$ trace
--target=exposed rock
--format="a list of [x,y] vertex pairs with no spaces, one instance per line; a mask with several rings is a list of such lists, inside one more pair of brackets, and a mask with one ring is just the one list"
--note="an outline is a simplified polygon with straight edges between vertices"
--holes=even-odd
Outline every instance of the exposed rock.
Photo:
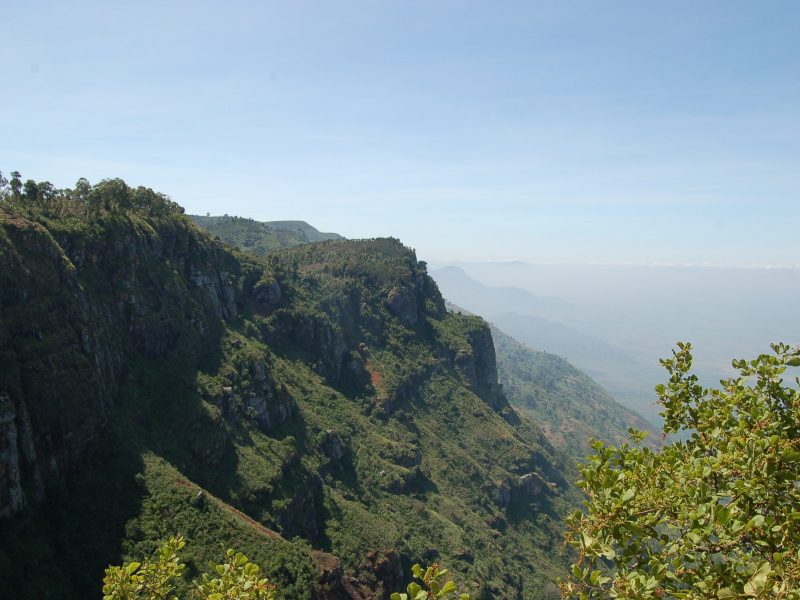
[[272,310],[279,305],[283,297],[282,290],[278,282],[273,279],[260,280],[253,288],[253,295],[256,301],[263,310]]
[[508,481],[503,480],[494,482],[489,491],[490,497],[495,504],[499,507],[504,508],[508,507],[511,503],[512,487]]
[[266,432],[270,431],[287,420],[296,411],[296,405],[294,401],[282,388],[276,392],[275,388],[269,388],[259,393],[254,391],[245,392],[243,398],[245,414],[257,422],[260,428]]
[[21,484],[20,461],[16,424],[16,412],[12,402],[8,395],[0,394],[0,517],[7,517],[21,510],[24,506],[24,495]]
[[312,557],[315,563],[317,580],[313,595],[316,600],[348,600],[353,597],[345,591],[342,583],[343,575],[343,569],[339,558],[331,554],[317,550],[312,550]]
[[382,587],[384,594],[388,594],[403,587],[405,576],[403,561],[399,553],[393,549],[384,549],[374,551],[368,554],[365,560],[363,567],[367,572],[372,574]]
[[[44,498],[44,492],[84,459],[108,421],[109,412],[117,400],[126,362],[134,351],[150,357],[162,357],[174,349],[182,335],[207,336],[213,319],[233,319],[238,314],[234,281],[214,243],[200,244],[191,228],[168,225],[162,229],[140,228],[131,220],[103,230],[100,235],[87,235],[79,229],[60,229],[56,239],[39,224],[0,211],[0,236],[7,252],[0,251],[0,393],[4,397],[0,430],[0,469],[0,515],[14,515],[27,503]],[[254,411],[271,424],[286,418],[293,405],[285,398],[267,410],[257,399],[251,402]]]
[[539,495],[545,487],[546,483],[544,479],[539,474],[534,472],[521,476],[516,489],[518,490],[527,496],[534,497]]
[[229,320],[234,319],[237,315],[235,292],[230,280],[230,276],[224,272],[217,272],[199,268],[190,263],[188,267],[190,281],[203,292],[213,308],[217,316]]
[[316,600],[383,600],[389,598],[391,593],[404,588],[405,563],[396,551],[391,549],[369,552],[356,576],[344,574],[340,558],[314,549],[311,554],[316,566],[317,580],[313,595]]
[[[352,600],[381,600],[388,599],[390,594],[404,588],[404,583],[406,568],[406,563],[395,549],[383,549],[370,552],[365,558],[357,577],[347,576],[342,577],[342,587],[347,595],[343,597]],[[334,596],[336,600],[341,597]]]
[[283,536],[289,538],[296,536],[301,536],[313,542],[319,539],[322,532],[322,525],[319,520],[322,513],[323,489],[323,481],[318,473],[313,473],[296,492],[282,512],[277,516],[277,520],[281,527]]
[[401,288],[394,288],[389,292],[386,302],[388,307],[392,313],[399,318],[404,325],[411,327],[415,326],[419,319],[419,309],[416,294],[416,290],[405,287]]
[[456,367],[466,378],[473,390],[487,402],[496,412],[509,407],[508,402],[497,379],[496,355],[489,326],[484,323],[484,326],[475,328],[468,333],[470,348],[457,353],[454,360]]
[[505,518],[502,514],[497,514],[490,517],[486,520],[487,525],[497,532],[504,531],[507,525],[507,522]]
[[64,472],[80,462],[105,424],[117,393],[121,371],[120,353],[109,334],[109,324],[115,314],[113,310],[102,311],[93,306],[79,282],[76,268],[42,227],[22,219],[0,219],[0,231],[13,245],[14,252],[0,252],[0,394],[3,398],[3,420],[0,445],[6,472],[0,477],[9,485],[7,493],[0,492],[0,515],[14,515],[28,503],[43,498],[45,488],[57,483]]
[[539,495],[550,485],[538,472],[532,472],[523,475],[514,480],[504,480],[496,481],[489,487],[488,492],[490,497],[496,506],[504,509],[508,507],[515,498],[531,498]]
[[345,448],[340,436],[336,433],[330,430],[325,432],[325,436],[321,445],[321,448],[324,455],[333,461],[339,461],[344,456]]

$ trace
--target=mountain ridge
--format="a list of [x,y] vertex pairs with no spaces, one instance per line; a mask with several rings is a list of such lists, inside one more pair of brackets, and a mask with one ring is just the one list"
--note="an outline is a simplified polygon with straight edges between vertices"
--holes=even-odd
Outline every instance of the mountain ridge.
[[[629,441],[628,429],[632,427],[648,433],[645,444],[653,448],[661,447],[660,432],[641,415],[619,403],[599,384],[564,358],[555,354],[534,349],[506,333],[494,323],[489,321],[497,359],[498,379],[511,404],[519,411],[529,416],[542,427],[549,441],[555,446],[564,450],[577,461],[581,461],[591,452],[590,441],[593,437],[615,445]],[[471,313],[447,301],[448,311]]]
[[[149,553],[158,541],[175,532],[186,535],[189,571],[200,569],[220,545],[237,547],[263,565],[288,599],[383,598],[400,587],[411,561],[442,560],[468,582],[475,597],[556,597],[553,581],[568,559],[559,556],[561,518],[579,502],[577,493],[566,478],[570,459],[552,446],[534,423],[512,410],[497,381],[496,359],[488,325],[479,318],[447,314],[439,290],[411,251],[394,239],[332,240],[278,250],[263,258],[234,250],[198,228],[164,197],[113,180],[96,185],[84,198],[63,197],[30,205],[3,197],[0,220],[0,352],[6,368],[0,378],[3,418],[0,433],[3,487],[16,492],[0,497],[0,583],[21,598],[38,597],[57,586],[67,598],[95,594],[104,565]],[[237,513],[282,536],[285,542],[234,518]],[[41,575],[33,584],[21,575],[34,569]]]
[[260,255],[264,255],[282,248],[298,246],[307,243],[336,239],[344,239],[339,234],[321,232],[304,221],[298,220],[270,221],[262,222],[247,218],[227,215],[221,216],[212,216],[188,215],[192,220],[213,235],[217,236],[230,245],[238,247],[244,251]]

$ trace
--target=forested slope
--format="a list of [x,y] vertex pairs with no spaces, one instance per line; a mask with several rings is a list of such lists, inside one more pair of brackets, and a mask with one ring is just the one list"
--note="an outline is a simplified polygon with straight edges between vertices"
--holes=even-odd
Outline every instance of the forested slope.
[[607,443],[620,444],[629,439],[628,428],[649,432],[644,444],[652,447],[661,445],[661,434],[640,415],[616,402],[605,390],[587,375],[557,355],[531,349],[492,325],[492,334],[497,355],[498,377],[510,402],[522,412],[528,415],[543,428],[547,437],[555,447],[562,448],[581,462],[590,452],[589,442],[590,438],[601,439]]
[[189,575],[195,574],[226,545],[247,552],[282,589],[282,598],[379,598],[400,587],[411,562],[440,560],[452,567],[476,598],[539,598],[556,593],[552,584],[567,558],[559,556],[562,515],[579,501],[565,475],[570,459],[553,448],[538,427],[512,409],[498,382],[491,332],[482,319],[448,313],[436,287],[412,252],[396,240],[328,241],[276,252],[265,258],[238,253],[196,227],[178,206],[159,194],[112,179],[92,187],[83,182],[73,190],[23,193],[5,187],[0,210],[0,388],[0,585],[17,598],[96,596],[104,565],[145,554],[172,532],[187,537]]
[[233,216],[211,216],[189,215],[195,222],[213,235],[217,236],[223,241],[244,251],[260,255],[265,255],[278,249],[297,246],[307,243],[342,238],[338,234],[321,232],[304,221],[274,221],[262,222],[251,219]]

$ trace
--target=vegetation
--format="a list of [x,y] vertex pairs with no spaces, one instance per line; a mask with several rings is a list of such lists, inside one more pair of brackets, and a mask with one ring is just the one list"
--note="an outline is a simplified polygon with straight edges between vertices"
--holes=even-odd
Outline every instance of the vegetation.
[[[448,573],[447,569],[443,569],[435,563],[427,568],[423,568],[418,564],[413,565],[412,570],[414,577],[421,581],[421,585],[415,582],[410,583],[407,588],[407,593],[396,593],[391,594],[391,600],[433,600],[449,598],[457,595],[457,584],[452,580],[445,580],[444,576]],[[469,594],[463,593],[458,596],[459,600],[470,600]]]
[[233,216],[209,216],[189,215],[196,223],[213,235],[217,236],[225,242],[244,251],[263,256],[280,249],[298,246],[304,244],[333,239],[342,239],[338,234],[320,232],[310,225],[302,221],[279,221],[261,222],[245,218]]
[[[180,562],[178,553],[185,545],[185,540],[180,536],[173,536],[160,546],[151,561],[125,563],[121,567],[111,566],[107,568],[103,588],[104,600],[178,600],[173,593],[177,579],[182,578],[185,565]],[[276,600],[276,587],[265,578],[261,578],[261,569],[241,553],[229,548],[224,563],[210,565],[216,577],[203,573],[201,581],[193,583],[192,595],[202,600]],[[422,584],[413,582],[408,585],[408,593],[391,593],[391,600],[433,600],[451,598],[456,594],[457,586],[453,580],[445,579],[448,571],[435,563],[426,569],[415,563],[410,571]],[[470,600],[469,594],[463,593],[458,596],[459,600]]]
[[[173,594],[177,580],[182,577],[185,567],[180,561],[178,553],[185,545],[185,540],[180,535],[172,537],[158,549],[153,559],[149,561],[124,563],[121,567],[112,566],[106,569],[103,588],[103,600],[177,600],[178,596]],[[201,580],[193,585],[193,596],[202,600],[275,600],[275,586],[261,576],[261,569],[243,554],[229,549],[224,563],[210,565],[215,576],[204,573]]]
[[581,486],[588,496],[587,512],[575,512],[569,520],[569,541],[580,553],[570,580],[562,584],[564,596],[642,598],[800,598],[800,391],[797,377],[794,386],[785,385],[782,377],[788,367],[800,367],[800,349],[780,344],[773,345],[774,355],[762,355],[751,361],[733,360],[740,376],[724,381],[720,389],[704,389],[691,372],[692,358],[690,344],[680,344],[671,359],[661,361],[671,377],[668,384],[657,387],[664,418],[665,435],[683,431],[692,437],[655,452],[641,446],[642,432],[631,430],[632,442],[615,448],[598,441],[593,444],[596,453],[581,470]]
[[[478,317],[447,313],[441,295],[412,251],[393,239],[331,240],[275,251],[264,257],[242,254],[201,230],[166,196],[113,179],[59,191],[46,182],[24,181],[17,172],[0,179],[0,449],[0,512],[14,517],[0,519],[0,586],[13,598],[43,598],[57,588],[64,597],[91,597],[108,562],[123,563],[106,571],[106,597],[223,597],[230,590],[287,600],[324,599],[316,572],[328,562],[364,595],[385,595],[401,586],[382,575],[424,561],[404,594],[410,599],[447,597],[456,592],[434,563],[446,562],[474,599],[554,597],[554,582],[578,556],[563,594],[587,597],[670,598],[798,597],[800,505],[799,391],[781,380],[786,368],[800,366],[800,350],[777,344],[773,354],[734,363],[741,376],[705,390],[690,371],[692,359],[688,344],[664,362],[671,380],[658,388],[667,434],[684,433],[684,440],[654,451],[635,428],[630,442],[619,445],[619,431],[628,422],[587,379],[550,355],[533,355],[498,335],[500,369],[510,396],[540,421],[559,420],[547,433],[512,409],[498,381],[489,327]],[[576,554],[559,555],[563,518],[581,501],[567,478],[583,435],[605,436],[581,474],[588,510],[572,514],[568,539]],[[233,552],[201,576],[223,548],[238,548],[253,560]],[[573,428],[574,438],[558,440],[556,427]],[[613,425],[591,420],[605,409]]]
[[[196,579],[223,548],[237,548],[261,566],[286,600],[308,600],[314,594],[319,553],[339,559],[344,573],[371,595],[394,591],[375,566],[386,562],[402,570],[417,562],[445,562],[474,598],[506,597],[530,599],[557,595],[552,583],[570,560],[560,554],[563,517],[580,502],[565,474],[571,459],[550,446],[538,426],[514,413],[496,382],[490,333],[481,318],[447,314],[439,292],[412,251],[393,239],[322,241],[257,257],[235,251],[202,230],[163,196],[153,193],[151,202],[133,201],[136,191],[113,179],[93,186],[87,182],[28,203],[22,185],[5,184],[0,202],[0,398],[20,432],[32,431],[37,457],[0,473],[19,473],[27,507],[11,519],[0,519],[0,585],[17,598],[37,598],[56,588],[66,597],[91,597],[106,565],[153,554],[161,541],[178,532],[188,541],[182,559],[188,579]],[[176,579],[174,595],[189,594],[187,579]]]
[[110,214],[126,212],[135,213],[150,217],[184,213],[184,209],[165,195],[142,186],[131,188],[122,179],[105,179],[93,187],[86,179],[80,178],[73,189],[57,189],[48,181],[35,182],[29,179],[22,185],[20,172],[13,171],[9,180],[0,173],[0,206],[11,212],[28,217],[44,219],[99,219]]
[[497,328],[491,327],[497,356],[498,377],[511,404],[540,424],[550,442],[566,451],[577,460],[582,461],[590,450],[590,438],[596,438],[612,444],[623,443],[628,437],[628,429],[632,427],[652,433],[644,442],[652,447],[657,447],[661,441],[652,426],[639,415],[617,403],[606,391],[585,374],[557,355],[534,350],[520,343]]
[[165,600],[177,597],[173,595],[174,587],[174,580],[183,574],[186,565],[179,562],[178,553],[185,545],[184,539],[180,536],[174,536],[159,548],[152,560],[143,562],[132,562],[124,564],[120,567],[112,566],[106,569],[106,574],[103,583],[103,594],[104,600]]

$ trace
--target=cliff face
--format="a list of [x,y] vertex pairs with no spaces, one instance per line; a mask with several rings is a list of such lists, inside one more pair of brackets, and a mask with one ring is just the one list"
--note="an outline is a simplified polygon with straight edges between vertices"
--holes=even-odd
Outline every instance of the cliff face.
[[0,459],[0,515],[9,516],[21,510],[27,502],[41,500],[46,490],[80,461],[105,426],[118,395],[128,357],[137,352],[150,357],[165,356],[176,347],[180,336],[196,338],[202,344],[219,322],[236,318],[236,294],[228,268],[219,249],[201,239],[187,224],[168,221],[147,226],[121,220],[96,231],[56,229],[49,231],[39,224],[0,212],[0,239],[4,245],[0,260],[0,355],[4,367],[0,380],[0,401],[3,432]]
[[53,484],[80,459],[104,426],[117,394],[122,363],[118,344],[114,343],[110,330],[112,315],[107,307],[94,305],[80,283],[74,265],[44,228],[23,219],[4,216],[1,222],[4,247],[0,259],[0,359],[4,367],[0,376],[0,404],[3,413],[0,464],[0,515],[9,516],[18,512],[30,501],[42,500],[47,487]]
[[[442,560],[478,585],[478,593],[508,595],[534,590],[557,573],[558,517],[574,500],[560,474],[562,458],[549,447],[538,430],[511,410],[499,384],[491,333],[481,319],[447,313],[440,293],[412,252],[395,240],[328,241],[277,252],[264,259],[237,253],[214,240],[180,214],[150,216],[124,211],[87,218],[25,218],[0,208],[0,516],[0,582],[25,598],[43,591],[27,587],[15,574],[46,559],[50,576],[75,598],[91,593],[104,565],[149,550],[158,538],[179,531],[189,538],[189,564],[199,569],[220,544],[235,545],[271,569],[286,598],[382,598],[397,586],[412,560]],[[4,552],[16,552],[17,569],[5,569]],[[235,516],[236,524],[221,526],[224,514]],[[538,557],[534,563],[515,559],[521,555]],[[515,525],[499,535],[507,520]],[[92,576],[75,577],[81,568]]]

